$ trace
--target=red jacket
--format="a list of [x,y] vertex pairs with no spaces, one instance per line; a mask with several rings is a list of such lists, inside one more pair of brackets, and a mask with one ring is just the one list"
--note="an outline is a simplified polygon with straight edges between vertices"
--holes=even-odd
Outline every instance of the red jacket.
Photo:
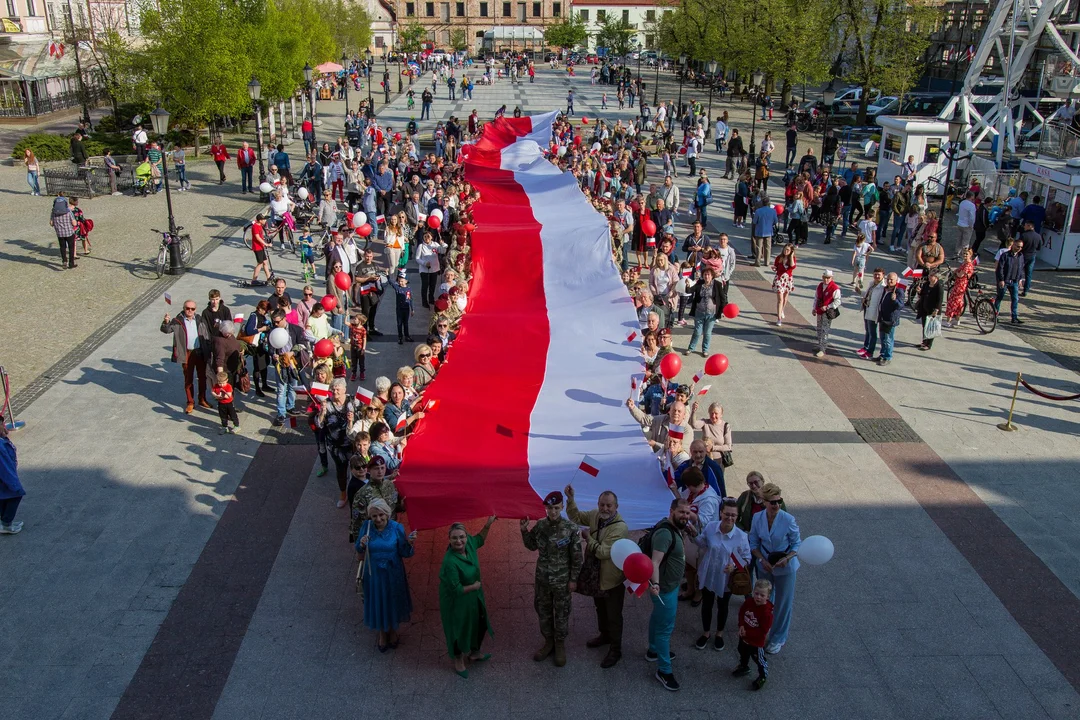
[[223,162],[231,157],[230,156],[226,148],[223,144],[215,144],[210,147],[209,151],[215,161]]
[[254,166],[257,158],[254,150],[250,148],[245,149],[241,148],[238,152],[236,157],[238,168],[242,169]]
[[743,631],[741,638],[746,644],[755,647],[764,647],[773,622],[773,603],[768,601],[763,605],[758,605],[752,596],[748,596],[739,610],[738,617],[739,626]]

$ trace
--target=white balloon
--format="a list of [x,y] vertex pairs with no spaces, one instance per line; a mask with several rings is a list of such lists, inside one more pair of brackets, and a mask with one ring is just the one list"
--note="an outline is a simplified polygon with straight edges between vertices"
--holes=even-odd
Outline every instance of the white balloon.
[[622,538],[613,544],[610,551],[610,555],[613,563],[621,570],[622,570],[625,559],[633,553],[641,552],[636,542],[627,538]]
[[803,539],[798,552],[798,557],[801,562],[811,565],[821,565],[826,563],[833,557],[834,551],[833,542],[824,536],[816,535]]
[[567,150],[566,146],[559,146],[557,153],[558,157],[562,157],[566,155]]
[[681,295],[686,293],[686,278],[680,278],[675,287],[675,292]]
[[467,297],[458,297],[456,300],[456,304],[460,311],[464,311],[467,306]]
[[304,187],[300,187],[297,191],[297,195],[300,200],[306,200],[309,196],[309,191]]
[[269,335],[269,342],[272,347],[276,349],[282,349],[289,341],[289,332],[284,328],[274,328]]
[[443,211],[439,208],[433,208],[429,214],[429,217],[434,217],[438,218],[440,222],[443,220]]
[[354,228],[359,228],[363,226],[367,221],[367,217],[365,213],[361,211],[357,211],[353,216],[352,222]]
[[260,192],[264,194],[268,194],[272,192],[273,186],[268,182],[262,182],[259,187]]

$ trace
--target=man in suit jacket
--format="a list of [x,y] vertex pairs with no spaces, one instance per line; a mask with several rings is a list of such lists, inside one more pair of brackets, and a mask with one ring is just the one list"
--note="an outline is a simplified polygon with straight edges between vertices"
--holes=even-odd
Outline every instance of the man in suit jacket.
[[205,318],[197,313],[197,304],[192,298],[184,301],[182,315],[171,319],[167,312],[160,327],[160,331],[173,336],[172,362],[182,362],[186,402],[185,413],[193,413],[195,399],[194,390],[194,375],[198,377],[200,407],[209,409],[212,407],[206,399],[206,365],[207,357],[212,350],[211,334]]

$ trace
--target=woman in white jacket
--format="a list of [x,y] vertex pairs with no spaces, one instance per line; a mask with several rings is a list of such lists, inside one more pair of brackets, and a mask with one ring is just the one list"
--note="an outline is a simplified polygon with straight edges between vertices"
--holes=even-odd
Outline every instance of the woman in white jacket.
[[714,603],[718,612],[713,648],[721,651],[725,646],[723,634],[727,618],[730,599],[732,594],[728,586],[730,575],[740,567],[750,567],[751,555],[747,533],[735,526],[738,515],[737,501],[733,498],[724,498],[720,510],[720,518],[709,523],[694,537],[694,543],[699,549],[697,577],[702,594],[701,614],[703,633],[694,643],[698,650],[707,648],[711,634],[711,622]]
[[441,257],[447,250],[447,244],[436,241],[433,231],[425,230],[416,251],[416,258],[421,277],[421,298],[423,307],[427,308],[435,304],[435,292],[442,264]]

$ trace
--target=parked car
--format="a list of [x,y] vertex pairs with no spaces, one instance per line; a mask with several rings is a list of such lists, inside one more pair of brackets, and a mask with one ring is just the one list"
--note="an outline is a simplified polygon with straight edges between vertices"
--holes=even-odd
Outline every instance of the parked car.
[[595,53],[590,53],[584,57],[587,64],[599,64],[599,56]]

